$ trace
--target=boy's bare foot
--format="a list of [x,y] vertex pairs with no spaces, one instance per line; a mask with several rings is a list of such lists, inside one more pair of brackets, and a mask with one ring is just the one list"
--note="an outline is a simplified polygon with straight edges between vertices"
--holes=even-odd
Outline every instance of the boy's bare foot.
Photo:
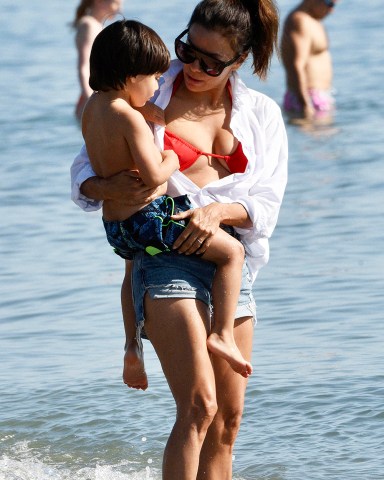
[[228,362],[232,369],[236,372],[243,376],[244,378],[248,378],[251,374],[253,369],[251,364],[244,359],[240,351],[234,342],[225,340],[223,336],[221,336],[216,333],[211,333],[207,339],[207,346],[209,351],[214,354],[219,356]]
[[148,381],[147,376],[144,365],[144,360],[143,353],[136,340],[133,340],[125,349],[124,361],[123,376],[123,380],[126,385],[131,388],[146,390],[148,386]]

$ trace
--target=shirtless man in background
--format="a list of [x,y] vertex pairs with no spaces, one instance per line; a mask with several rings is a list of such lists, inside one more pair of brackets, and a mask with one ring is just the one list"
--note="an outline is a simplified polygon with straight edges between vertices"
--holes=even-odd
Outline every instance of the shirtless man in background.
[[286,74],[286,91],[283,105],[285,111],[289,113],[292,118],[308,120],[319,119],[329,119],[333,110],[334,101],[331,94],[332,80],[332,62],[328,42],[327,34],[321,20],[331,12],[338,1],[324,0],[303,0],[294,10],[289,13],[285,21],[281,43],[281,55]]

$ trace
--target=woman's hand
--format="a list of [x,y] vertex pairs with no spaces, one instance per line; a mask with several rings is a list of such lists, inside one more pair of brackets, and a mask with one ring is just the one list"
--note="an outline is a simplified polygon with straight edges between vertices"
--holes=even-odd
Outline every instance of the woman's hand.
[[165,189],[161,186],[155,188],[146,186],[140,178],[138,171],[122,171],[115,175],[107,178],[109,187],[108,191],[111,199],[127,205],[136,205],[150,202],[166,191],[166,184]]
[[128,205],[137,205],[151,202],[156,198],[166,192],[166,183],[156,188],[146,186],[140,178],[137,171],[129,171],[125,170],[107,178],[92,177],[85,182],[80,189],[82,193],[89,198],[100,200],[113,200]]
[[202,208],[193,209],[173,215],[172,219],[177,221],[178,220],[189,218],[189,222],[185,229],[180,235],[174,243],[173,248],[178,250],[178,252],[188,255],[193,254],[203,254],[210,245],[212,236],[215,234],[220,227],[222,216],[222,205],[218,203],[213,203]]

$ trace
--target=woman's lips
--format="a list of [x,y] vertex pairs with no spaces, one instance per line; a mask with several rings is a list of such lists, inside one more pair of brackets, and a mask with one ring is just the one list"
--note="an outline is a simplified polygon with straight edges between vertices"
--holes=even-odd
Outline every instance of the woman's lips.
[[194,85],[200,85],[204,82],[201,80],[199,80],[194,78],[187,74],[185,74],[186,80],[189,84]]

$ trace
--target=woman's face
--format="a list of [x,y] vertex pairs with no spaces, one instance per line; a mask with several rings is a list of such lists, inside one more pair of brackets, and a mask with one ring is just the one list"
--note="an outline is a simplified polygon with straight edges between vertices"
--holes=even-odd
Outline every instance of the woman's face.
[[[219,76],[210,76],[204,72],[201,66],[201,60],[207,64],[211,58],[218,61],[225,63],[230,61],[237,57],[238,53],[233,50],[228,39],[217,31],[209,30],[198,24],[192,24],[185,40],[192,48],[196,46],[196,59],[191,63],[185,63],[183,68],[185,84],[189,91],[199,92],[211,90],[226,84],[229,76],[232,71],[236,70],[240,67],[241,63],[240,59],[225,68]],[[207,53],[207,57],[203,56]]]

